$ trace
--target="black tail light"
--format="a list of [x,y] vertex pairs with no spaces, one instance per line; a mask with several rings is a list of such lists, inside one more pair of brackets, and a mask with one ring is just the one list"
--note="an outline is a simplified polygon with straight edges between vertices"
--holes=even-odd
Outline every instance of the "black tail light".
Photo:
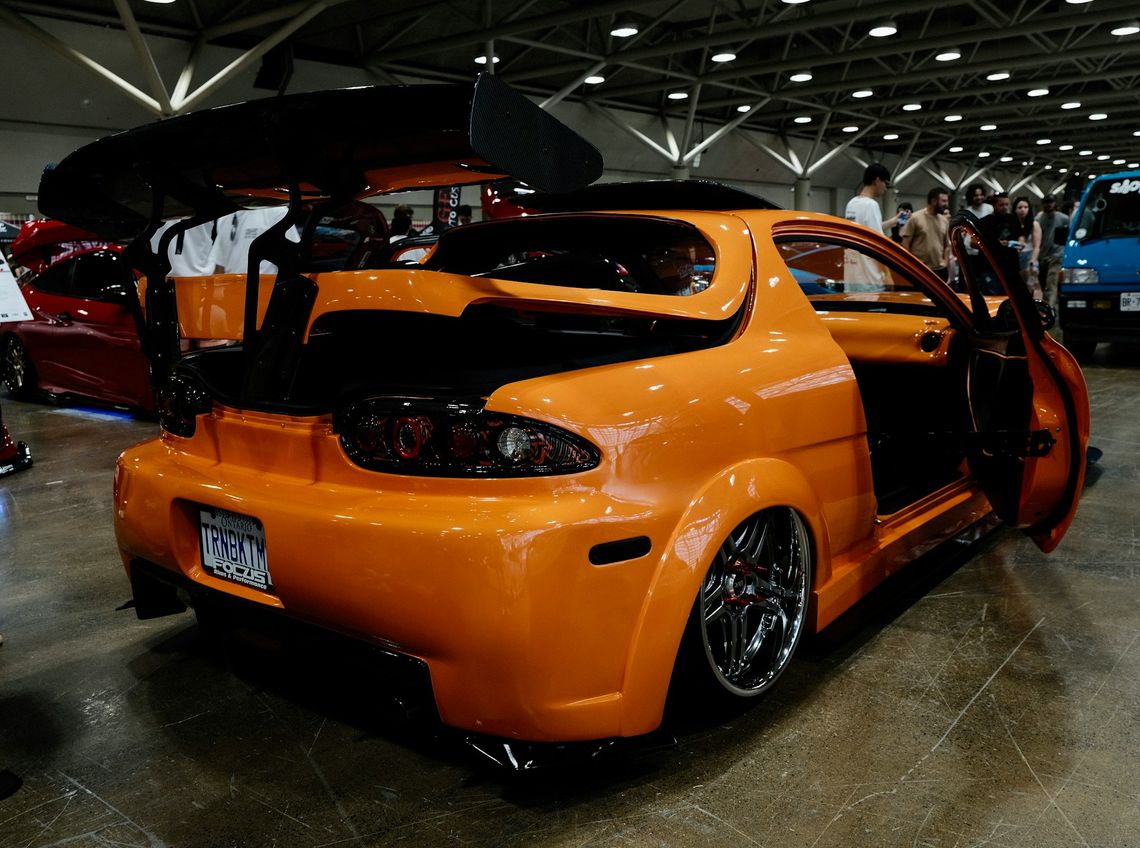
[[354,463],[371,470],[414,475],[464,477],[510,477],[567,474],[593,469],[601,462],[598,449],[582,438],[546,423],[488,411],[476,404],[415,399],[381,398],[359,401],[336,415],[333,423],[345,452]]
[[176,374],[171,376],[157,392],[156,401],[159,422],[164,431],[179,436],[189,438],[195,434],[197,416],[212,411],[212,399],[206,391],[186,377]]

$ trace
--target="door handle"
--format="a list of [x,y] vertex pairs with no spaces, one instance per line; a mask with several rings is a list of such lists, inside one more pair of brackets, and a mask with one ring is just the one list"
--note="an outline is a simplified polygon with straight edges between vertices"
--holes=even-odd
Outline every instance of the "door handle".
[[60,313],[52,315],[52,319],[62,324],[70,324],[74,321],[72,315],[68,312],[65,311]]

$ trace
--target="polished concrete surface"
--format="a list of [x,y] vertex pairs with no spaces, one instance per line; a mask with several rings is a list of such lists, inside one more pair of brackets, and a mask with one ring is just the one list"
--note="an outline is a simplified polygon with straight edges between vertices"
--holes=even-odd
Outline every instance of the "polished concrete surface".
[[974,547],[919,563],[801,651],[775,691],[748,711],[685,721],[673,748],[518,780],[481,765],[463,746],[398,711],[368,679],[366,660],[293,634],[241,631],[222,641],[201,637],[190,614],[140,623],[123,605],[130,591],[116,552],[109,518],[112,463],[120,449],[155,432],[155,424],[105,412],[3,401],[5,419],[15,436],[32,443],[35,467],[0,481],[0,766],[23,782],[0,806],[0,848],[48,846],[620,846],[1028,846],[1140,846],[1140,387],[1140,355],[1102,347],[1087,374],[1092,395],[1094,444],[1103,450],[1073,527],[1057,553],[1046,557],[1018,533],[1002,529]]

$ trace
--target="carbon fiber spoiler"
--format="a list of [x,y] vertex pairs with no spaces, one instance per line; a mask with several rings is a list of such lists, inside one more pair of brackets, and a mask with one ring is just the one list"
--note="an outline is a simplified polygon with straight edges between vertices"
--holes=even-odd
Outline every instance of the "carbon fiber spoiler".
[[136,238],[158,218],[182,217],[215,218],[245,206],[290,203],[290,187],[297,187],[302,201],[347,200],[408,189],[479,183],[510,175],[546,192],[567,192],[587,186],[601,175],[602,159],[595,147],[496,77],[484,74],[473,84],[372,87],[290,95],[226,106],[168,119],[110,136],[82,147],[43,173],[39,191],[39,207],[45,215],[114,239]]

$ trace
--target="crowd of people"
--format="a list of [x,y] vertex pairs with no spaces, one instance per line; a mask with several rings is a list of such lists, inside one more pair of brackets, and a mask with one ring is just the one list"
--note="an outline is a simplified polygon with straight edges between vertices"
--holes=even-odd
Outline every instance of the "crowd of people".
[[[1070,222],[1069,211],[1059,211],[1055,194],[1045,194],[1036,215],[1029,196],[1010,197],[1005,191],[989,194],[982,184],[973,184],[967,188],[965,209],[979,219],[981,231],[996,241],[1017,251],[1022,278],[1036,298],[1044,299],[1055,308],[1062,250]],[[885,233],[912,253],[944,281],[954,282],[953,260],[948,239],[950,215],[948,190],[940,186],[932,187],[927,194],[925,207],[915,210],[910,202],[899,203],[895,216],[883,221],[880,202],[890,185],[891,174],[885,166],[876,162],[865,169],[861,190],[847,205],[844,217],[878,232]],[[856,269],[859,278],[873,284],[884,281],[885,269],[849,251],[848,265],[875,265]]]

